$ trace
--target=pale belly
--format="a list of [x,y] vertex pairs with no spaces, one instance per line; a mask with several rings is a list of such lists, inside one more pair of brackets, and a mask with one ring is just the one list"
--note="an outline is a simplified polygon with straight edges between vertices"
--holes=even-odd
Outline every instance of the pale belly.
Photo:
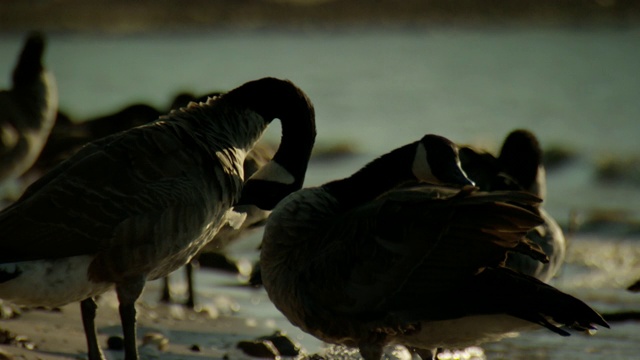
[[450,349],[459,348],[464,348],[481,344],[487,342],[494,342],[506,338],[518,336],[518,332],[539,328],[541,327],[533,323],[504,314],[498,315],[483,315],[471,316],[450,320],[422,322],[420,333],[408,336],[404,336],[394,339],[393,343],[424,349],[446,348]]
[[113,284],[104,282],[93,282],[89,280],[87,270],[94,256],[77,256],[50,260],[41,260],[0,264],[0,271],[10,273],[17,272],[21,273],[15,278],[0,284],[0,298],[17,304],[29,306],[40,306],[55,307],[78,301],[101,294],[108,290]]

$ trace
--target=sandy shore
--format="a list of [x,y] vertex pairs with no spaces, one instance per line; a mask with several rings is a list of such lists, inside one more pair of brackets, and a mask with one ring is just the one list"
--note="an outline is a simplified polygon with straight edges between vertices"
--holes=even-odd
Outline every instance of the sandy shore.
[[[138,314],[138,330],[140,353],[143,358],[174,359],[229,358],[236,359],[244,357],[241,351],[235,348],[238,341],[249,340],[274,333],[275,321],[261,321],[228,309],[213,309],[213,305],[209,304],[210,310],[197,312],[175,305],[158,304],[152,299],[159,294],[159,289],[153,284],[146,289],[142,300],[137,304]],[[14,344],[0,346],[5,353],[12,354],[15,359],[37,360],[70,359],[86,358],[86,346],[79,305],[75,303],[63,307],[58,311],[38,310],[26,310],[18,318],[0,321],[0,329],[9,331],[18,336]],[[121,333],[115,293],[111,291],[100,298],[97,322],[100,343],[108,359],[121,359],[125,356],[121,351],[107,350],[108,338]]]

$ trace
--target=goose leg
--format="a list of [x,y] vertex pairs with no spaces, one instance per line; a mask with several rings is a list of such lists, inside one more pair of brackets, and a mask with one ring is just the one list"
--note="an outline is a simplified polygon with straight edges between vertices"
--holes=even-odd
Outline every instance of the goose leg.
[[123,331],[124,344],[125,360],[139,360],[136,342],[136,314],[135,303],[141,294],[144,287],[145,282],[144,278],[140,277],[126,282],[120,283],[116,285],[116,290],[119,302],[119,309]]
[[163,284],[162,293],[160,298],[160,302],[166,303],[170,303],[171,301],[170,288],[169,280],[169,276],[165,276],[163,279]]
[[195,297],[194,282],[193,277],[195,264],[193,262],[197,260],[193,260],[185,265],[187,280],[187,286],[188,296],[187,300],[185,304],[188,308],[193,309],[195,308]]
[[95,320],[97,305],[92,297],[85,299],[80,302],[81,312],[83,325],[87,342],[88,354],[88,360],[104,360],[104,357],[100,349],[97,339]]

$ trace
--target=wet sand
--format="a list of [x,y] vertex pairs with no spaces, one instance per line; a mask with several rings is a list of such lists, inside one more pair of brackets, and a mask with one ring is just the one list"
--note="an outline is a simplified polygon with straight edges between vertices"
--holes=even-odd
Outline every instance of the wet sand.
[[[332,348],[328,350],[323,343],[305,334],[287,322],[270,303],[264,290],[238,286],[245,280],[233,274],[202,268],[196,273],[198,312],[186,309],[180,305],[159,304],[160,281],[149,282],[138,305],[138,341],[142,358],[163,360],[186,359],[256,359],[236,348],[238,343],[273,334],[277,330],[283,331],[289,338],[302,347],[301,355],[330,352],[328,359],[359,359],[357,351]],[[561,289],[579,297],[601,312],[640,311],[640,295],[626,292],[623,288],[637,276],[632,269],[638,268],[639,250],[636,239],[611,239],[607,243],[602,236],[580,235],[572,239],[565,267],[553,284]],[[611,322],[612,329],[601,329],[594,335],[573,332],[571,338],[560,337],[543,329],[523,334],[519,337],[485,345],[467,352],[468,359],[628,359],[635,358],[640,337],[640,323],[632,320]],[[36,360],[85,359],[85,340],[80,317],[79,304],[63,306],[60,311],[26,310],[16,319],[0,320],[0,328],[24,337],[27,341],[20,344],[0,345],[0,349],[15,359]],[[121,333],[115,293],[111,291],[100,298],[97,322],[100,344],[107,350],[107,338]],[[258,253],[252,250],[259,236],[255,235],[234,245],[233,255],[246,263],[254,260]],[[180,271],[171,276],[178,296],[186,289]],[[161,351],[156,344],[144,344],[144,338],[153,335],[169,341]],[[123,359],[122,351],[104,351],[109,360]],[[412,359],[407,353],[399,352],[392,359]],[[26,349],[23,344],[34,344],[35,350]]]
[[[261,290],[241,290],[246,297],[231,298],[220,294],[213,299],[200,295],[204,308],[197,312],[178,305],[158,304],[157,299],[161,293],[157,282],[152,282],[145,290],[143,297],[137,304],[138,316],[138,342],[141,358],[168,359],[220,359],[224,358],[233,359],[251,358],[235,347],[239,342],[273,334],[277,326],[275,319],[256,317],[250,309],[245,308],[246,302],[257,302],[264,301],[266,296]],[[53,311],[40,309],[25,309],[16,319],[0,320],[0,328],[19,336],[14,344],[0,346],[5,353],[12,354],[16,359],[37,360],[86,358],[86,345],[78,302]],[[108,359],[123,359],[124,355],[122,351],[108,350],[107,342],[110,337],[121,334],[116,295],[113,290],[101,296],[98,302],[99,307],[96,322],[98,327],[99,341]],[[207,277],[206,271],[198,275]],[[148,340],[156,337],[156,341]]]

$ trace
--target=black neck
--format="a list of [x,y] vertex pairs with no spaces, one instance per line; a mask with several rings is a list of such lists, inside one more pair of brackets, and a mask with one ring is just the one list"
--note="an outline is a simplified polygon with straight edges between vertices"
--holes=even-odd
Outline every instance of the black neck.
[[30,88],[34,82],[39,81],[43,68],[42,63],[42,58],[44,51],[44,40],[40,34],[32,34],[27,40],[18,61],[13,73],[13,83],[14,89],[20,89],[23,87]]
[[345,209],[353,207],[374,199],[383,193],[405,182],[409,181],[416,180],[412,167],[416,152],[418,142],[414,142],[394,150],[376,159],[351,176],[347,178],[330,182],[324,185],[325,190],[337,199]]
[[272,78],[265,78],[247,83],[224,96],[230,101],[241,101],[247,107],[257,112],[265,121],[270,122],[274,119],[280,119],[282,127],[282,138],[278,149],[273,159],[295,177],[296,185],[301,186],[304,179],[312,148],[314,144],[316,133],[314,108],[311,102],[303,92],[289,81]]
[[511,176],[525,189],[530,189],[537,180],[539,167],[542,163],[542,151],[536,136],[525,130],[517,130],[509,134],[501,150],[499,160],[505,171]]

